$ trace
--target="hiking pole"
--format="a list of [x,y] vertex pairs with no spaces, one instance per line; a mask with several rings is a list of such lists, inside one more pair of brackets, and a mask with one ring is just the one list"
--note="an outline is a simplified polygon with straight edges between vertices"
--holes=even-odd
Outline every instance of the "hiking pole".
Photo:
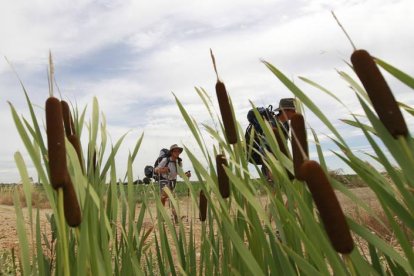
[[[187,191],[187,212],[186,220],[188,223],[189,219],[189,212],[190,196],[190,189],[188,186]],[[188,176],[191,172],[190,170],[186,172],[185,175]]]

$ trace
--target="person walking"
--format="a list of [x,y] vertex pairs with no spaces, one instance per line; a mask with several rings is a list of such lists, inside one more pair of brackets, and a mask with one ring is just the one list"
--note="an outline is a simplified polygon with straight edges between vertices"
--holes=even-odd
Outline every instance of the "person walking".
[[[270,151],[270,147],[269,147],[259,123],[252,109],[250,110],[247,116],[250,125],[247,127],[245,136],[247,145],[249,143],[251,132],[254,128],[255,132],[253,143],[253,149],[248,151],[249,155],[249,161],[257,165],[262,165],[261,170],[264,176],[271,182],[272,178],[270,171],[263,162],[262,157],[265,153],[265,149]],[[267,108],[259,107],[257,108],[262,117],[269,122],[272,127],[276,131],[279,126],[283,133],[284,138],[288,140],[290,127],[289,122],[290,120],[296,112],[295,98],[282,98],[279,102],[279,107],[273,110],[271,105]]]
[[[165,191],[165,189],[169,189],[172,193],[174,190],[176,185],[178,173],[178,167],[182,167],[182,159],[179,157],[183,150],[184,149],[176,144],[172,144],[167,155],[167,156],[162,159],[154,170],[155,173],[159,175],[159,180],[161,195],[161,202],[164,207],[169,195]],[[174,218],[174,220],[177,224],[178,218],[175,209],[172,206],[172,211]],[[191,177],[191,172],[189,171],[184,174],[188,177]]]

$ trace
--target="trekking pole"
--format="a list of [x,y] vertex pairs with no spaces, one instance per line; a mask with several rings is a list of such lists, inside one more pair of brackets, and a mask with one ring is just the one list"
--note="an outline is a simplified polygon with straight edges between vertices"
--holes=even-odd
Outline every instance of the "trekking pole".
[[[188,223],[189,219],[189,213],[190,197],[190,189],[188,186],[187,191],[187,215],[186,219],[188,220],[186,220]],[[188,174],[189,176],[191,172],[190,170],[186,172],[186,176],[189,178]],[[189,182],[190,184],[188,185],[191,185],[191,182]]]

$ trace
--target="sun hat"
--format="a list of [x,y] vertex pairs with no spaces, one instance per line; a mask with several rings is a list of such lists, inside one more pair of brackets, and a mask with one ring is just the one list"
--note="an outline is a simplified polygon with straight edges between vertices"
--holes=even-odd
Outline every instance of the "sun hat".
[[282,98],[279,103],[279,107],[274,111],[287,110],[296,110],[295,103],[295,99],[293,98]]
[[183,152],[183,148],[178,146],[177,144],[173,144],[172,146],[171,144],[170,151],[173,151],[175,149],[179,149],[181,154],[182,150]]

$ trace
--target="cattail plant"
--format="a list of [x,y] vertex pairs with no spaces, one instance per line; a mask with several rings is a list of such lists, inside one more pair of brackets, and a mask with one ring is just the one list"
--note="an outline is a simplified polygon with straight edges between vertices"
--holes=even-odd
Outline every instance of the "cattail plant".
[[220,193],[223,198],[228,198],[230,194],[229,179],[225,171],[224,167],[228,167],[228,163],[226,158],[224,154],[218,154],[216,157],[216,163],[217,173],[219,188]]
[[309,155],[308,150],[307,136],[305,126],[304,118],[302,114],[297,113],[291,117],[292,138],[291,142],[292,148],[292,153],[294,169],[295,178],[299,180],[304,180],[303,176],[300,174],[301,172],[300,168],[304,161],[307,160]]
[[80,140],[78,136],[76,135],[74,127],[73,118],[72,118],[69,106],[67,102],[62,100],[61,102],[62,108],[64,126],[67,138],[74,148],[77,154],[80,165],[83,173],[84,173],[84,171],[82,159],[82,152]]
[[401,136],[408,136],[408,131],[407,126],[396,101],[389,87],[371,55],[365,50],[355,50],[350,57],[355,71],[367,92],[375,110],[383,124],[394,138]]
[[306,182],[311,193],[318,210],[327,234],[335,250],[340,253],[345,254],[351,253],[354,247],[354,243],[347,223],[344,215],[334,191],[333,190],[325,173],[317,162],[312,160],[305,160],[301,167],[301,174]]
[[69,175],[68,174],[67,179],[67,180],[63,188],[64,213],[67,224],[72,227],[76,227],[80,225],[82,219],[81,218],[81,212],[79,204],[73,184]]
[[200,221],[205,221],[207,217],[207,199],[203,191],[201,190],[199,194],[199,217]]
[[69,106],[67,102],[62,100],[61,102],[63,118],[64,125],[66,136],[68,137],[73,133],[71,121],[72,120]]
[[[310,193],[303,193],[303,185],[289,185],[279,173],[272,173],[275,185],[270,188],[266,179],[257,177],[256,171],[252,173],[243,147],[222,146],[223,161],[209,155],[217,149],[205,142],[194,118],[188,114],[181,102],[177,100],[180,111],[199,144],[207,163],[200,162],[200,156],[188,150],[188,158],[192,165],[199,183],[191,183],[185,178],[185,185],[189,189],[192,206],[194,211],[186,226],[181,219],[175,227],[157,196],[159,192],[154,185],[133,185],[133,161],[142,141],[142,137],[138,140],[132,155],[128,156],[128,169],[121,177],[127,176],[127,185],[119,178],[115,155],[122,142],[122,137],[106,155],[106,139],[97,140],[98,132],[106,129],[104,120],[100,129],[98,103],[94,100],[89,138],[88,169],[78,185],[69,185],[69,174],[64,170],[64,186],[55,191],[50,185],[43,185],[56,219],[55,229],[57,240],[52,246],[55,250],[52,258],[42,238],[45,234],[40,219],[36,221],[36,243],[34,250],[30,250],[27,227],[21,208],[16,205],[21,256],[18,261],[23,275],[219,275],[241,274],[246,275],[331,275],[414,275],[414,258],[412,250],[414,200],[409,180],[413,178],[411,169],[392,166],[376,142],[384,137],[384,131],[376,131],[377,139],[372,139],[372,130],[356,121],[352,124],[363,131],[376,153],[369,152],[388,171],[387,175],[373,168],[354,154],[323,113],[290,79],[268,63],[269,68],[334,134],[334,141],[342,151],[341,157],[364,181],[379,199],[393,234],[393,243],[372,232],[369,226],[359,223],[350,215],[345,219],[330,183],[351,200],[352,205],[372,213],[376,212],[352,195],[353,191],[334,179],[328,179],[322,169],[332,164],[325,164],[322,147],[314,133],[320,165],[314,161],[303,160],[300,174],[309,186]],[[21,119],[11,104],[13,119],[42,183],[48,183],[46,162],[42,162],[38,152],[43,138],[40,129],[30,126],[30,121]],[[213,168],[225,168],[224,160],[233,165],[231,170],[225,170],[229,179],[241,185],[233,186],[227,203],[215,195],[205,196],[220,185],[219,169],[216,176]],[[283,134],[266,128],[265,135],[273,152],[279,143],[281,154],[289,154]],[[414,145],[406,142],[406,151],[392,146],[389,151],[399,155],[409,164]],[[24,163],[16,157],[16,162],[25,186],[30,187]],[[179,191],[183,184],[178,184],[170,198],[179,213]],[[220,145],[222,140],[220,131],[206,125],[210,136]],[[269,161],[270,169],[279,172],[290,161],[283,157],[279,165]],[[71,163],[77,159],[67,158],[72,176],[80,176],[79,168]],[[355,236],[369,248],[354,246],[348,225]],[[208,109],[212,106],[205,91],[198,91]],[[80,134],[84,123],[82,117],[73,116]],[[94,164],[102,167],[99,177],[94,177]],[[83,218],[82,229],[68,229],[67,224],[77,226]],[[38,124],[33,112],[33,126]],[[82,202],[82,214],[77,211]],[[107,133],[102,132],[101,137],[106,137]],[[24,189],[29,196],[30,190]]]
[[49,97],[46,102],[46,125],[47,131],[48,153],[51,183],[54,189],[62,188],[66,182],[67,168],[65,142],[63,123],[63,118],[61,104],[57,98],[53,97]]
[[229,97],[224,84],[219,78],[216,67],[216,62],[212,50],[210,50],[211,55],[215,72],[217,77],[217,82],[215,87],[221,115],[223,122],[227,141],[229,144],[233,144],[237,143],[237,133],[235,123],[235,119],[234,119]]

